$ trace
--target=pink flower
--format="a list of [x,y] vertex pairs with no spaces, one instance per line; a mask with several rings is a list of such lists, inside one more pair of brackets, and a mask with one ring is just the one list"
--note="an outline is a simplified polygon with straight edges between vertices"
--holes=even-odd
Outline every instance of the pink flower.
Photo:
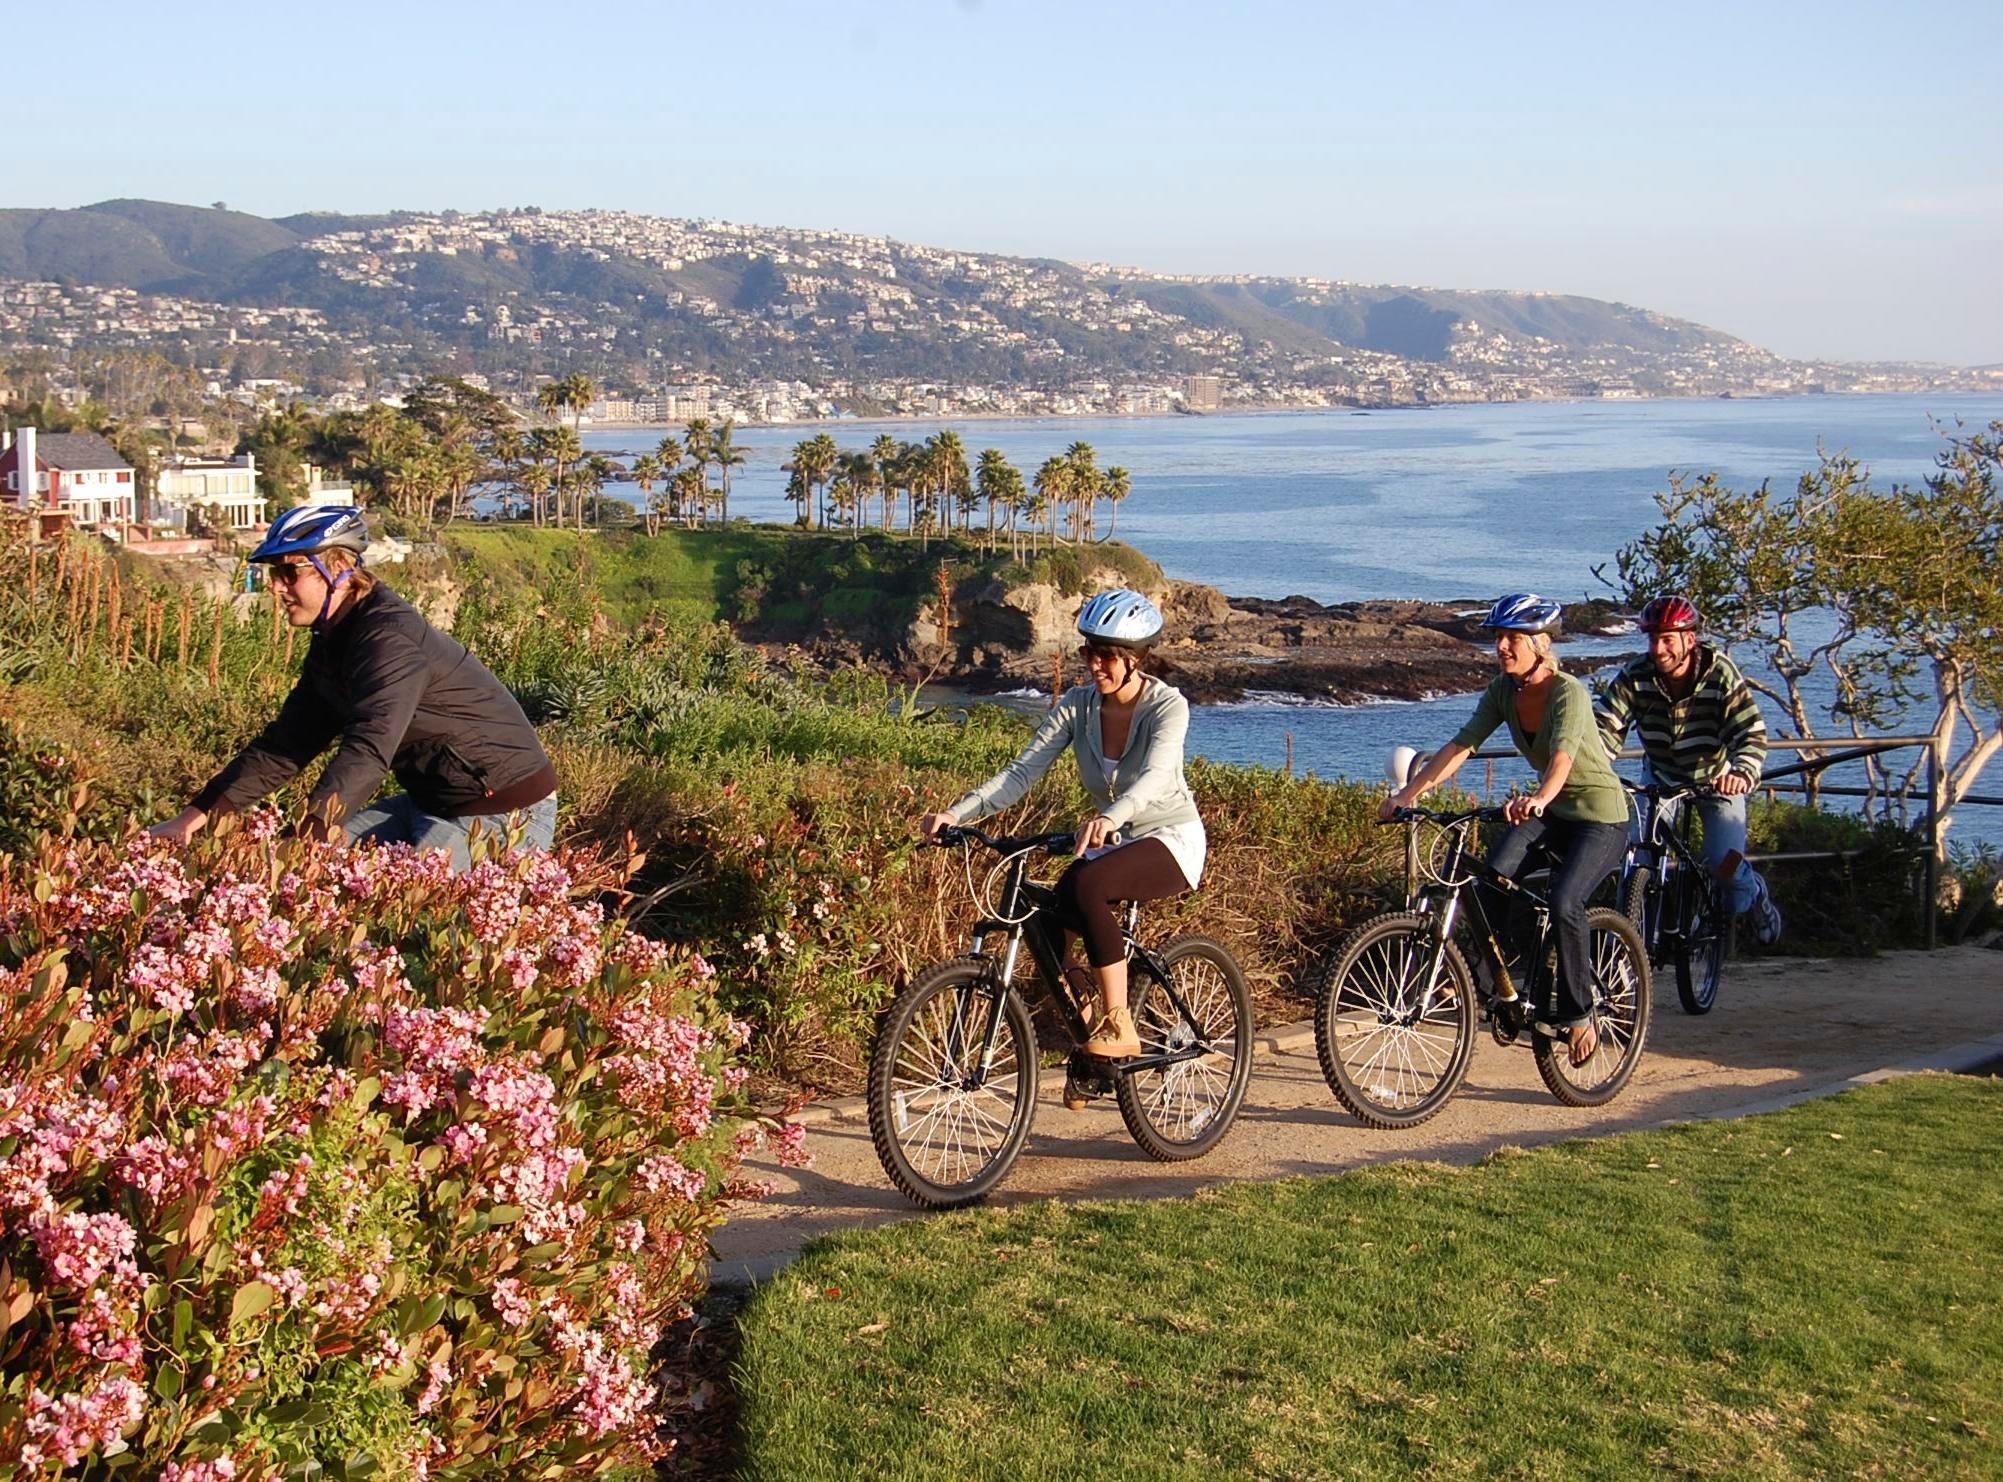
[[133,1228],[123,1217],[110,1213],[91,1215],[76,1211],[31,1229],[45,1272],[52,1283],[80,1292],[87,1291],[102,1275],[120,1265],[130,1266],[136,1238]]
[[533,1308],[521,1281],[512,1276],[495,1281],[492,1294],[493,1305],[497,1315],[504,1324],[510,1327],[520,1327],[526,1324],[533,1314]]
[[707,1184],[706,1175],[686,1168],[673,1154],[663,1153],[650,1158],[641,1164],[636,1175],[640,1187],[649,1192],[666,1192],[680,1199],[692,1202],[701,1196]]
[[780,1166],[791,1168],[804,1168],[811,1165],[812,1155],[806,1151],[804,1146],[807,1129],[803,1123],[789,1122],[781,1125],[775,1139],[775,1149]]
[[94,1448],[108,1447],[144,1416],[145,1394],[134,1380],[122,1376],[103,1379],[93,1388],[51,1398],[37,1386],[30,1388],[25,1428],[29,1440],[19,1455],[25,1465],[38,1468],[46,1457],[53,1455],[66,1467],[76,1465]]

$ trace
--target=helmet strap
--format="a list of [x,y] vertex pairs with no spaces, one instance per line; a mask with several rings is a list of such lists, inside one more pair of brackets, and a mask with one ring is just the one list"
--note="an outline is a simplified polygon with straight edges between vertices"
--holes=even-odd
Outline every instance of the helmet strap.
[[353,568],[345,568],[337,573],[331,571],[317,553],[308,553],[306,558],[321,577],[326,588],[321,608],[311,627],[315,633],[323,632],[329,620],[337,590],[347,585],[353,574]]

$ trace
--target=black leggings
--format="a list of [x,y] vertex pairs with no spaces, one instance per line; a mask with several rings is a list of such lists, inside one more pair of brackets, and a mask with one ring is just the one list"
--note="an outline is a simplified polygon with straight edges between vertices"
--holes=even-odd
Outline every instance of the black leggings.
[[1155,900],[1183,894],[1190,888],[1170,849],[1161,840],[1151,838],[1131,842],[1089,860],[1080,860],[1071,865],[1057,882],[1058,918],[1067,933],[1083,936],[1088,959],[1096,969],[1124,961],[1124,937],[1112,909],[1115,902]]

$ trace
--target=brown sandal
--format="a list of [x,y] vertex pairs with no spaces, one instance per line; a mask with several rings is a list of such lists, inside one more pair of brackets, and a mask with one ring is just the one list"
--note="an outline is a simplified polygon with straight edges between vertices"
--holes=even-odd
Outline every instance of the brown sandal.
[[1585,1067],[1595,1055],[1599,1046],[1599,1033],[1595,1021],[1587,1020],[1566,1032],[1565,1038],[1569,1048],[1569,1064],[1575,1069]]

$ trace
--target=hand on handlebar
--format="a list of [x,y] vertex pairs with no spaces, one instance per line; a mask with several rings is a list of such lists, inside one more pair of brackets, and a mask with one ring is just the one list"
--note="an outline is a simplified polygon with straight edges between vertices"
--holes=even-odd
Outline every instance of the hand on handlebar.
[[1410,793],[1410,788],[1395,790],[1381,803],[1377,813],[1378,821],[1384,823],[1395,822],[1402,811],[1413,806],[1416,800]]
[[1090,849],[1098,848],[1106,844],[1118,830],[1110,820],[1102,816],[1093,816],[1085,821],[1074,831],[1073,842],[1074,852],[1081,854]]
[[1754,784],[1742,774],[1729,769],[1723,769],[1712,781],[1712,786],[1718,794],[1727,797],[1734,797],[1746,795],[1752,790]]
[[1521,824],[1535,817],[1541,817],[1545,810],[1545,804],[1532,795],[1518,795],[1508,799],[1503,808],[1503,814],[1506,821],[1513,825]]
[[949,812],[939,811],[924,815],[917,823],[917,830],[921,839],[927,842],[936,842],[941,831],[955,826],[955,821]]

